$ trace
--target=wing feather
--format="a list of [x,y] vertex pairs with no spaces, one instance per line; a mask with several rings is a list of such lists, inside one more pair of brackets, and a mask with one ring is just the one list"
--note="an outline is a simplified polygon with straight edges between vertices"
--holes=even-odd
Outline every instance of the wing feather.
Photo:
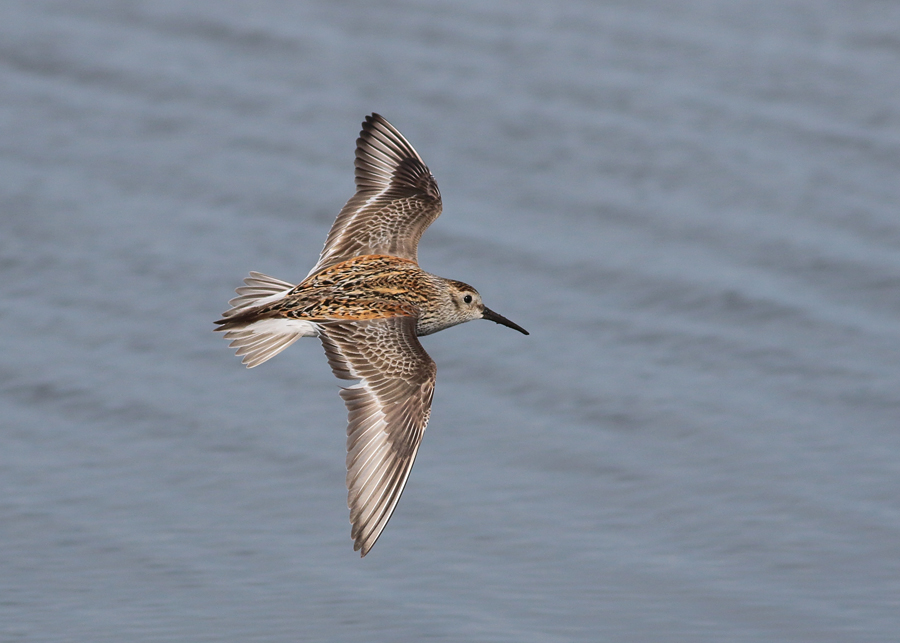
[[391,516],[405,487],[430,415],[436,371],[436,366],[417,340],[415,318],[400,316],[359,321],[321,324],[319,333],[330,365],[337,378],[359,380],[358,384],[341,389],[341,395],[348,410],[347,467],[348,504],[355,549],[365,556],[376,542]]
[[423,232],[441,213],[441,197],[436,181],[420,156],[399,131],[380,115],[374,113],[367,116],[358,139],[354,165],[357,190],[338,215],[327,238],[318,262],[309,274],[314,274],[330,266],[355,256],[370,254],[383,254],[401,257],[417,261],[417,246]]

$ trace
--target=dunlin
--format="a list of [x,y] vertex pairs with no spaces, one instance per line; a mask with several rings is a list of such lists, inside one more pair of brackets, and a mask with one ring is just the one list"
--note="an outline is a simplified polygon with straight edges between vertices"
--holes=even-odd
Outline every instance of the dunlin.
[[417,338],[473,319],[486,319],[528,334],[524,329],[484,306],[478,292],[467,284],[429,274],[417,265],[417,245],[424,231],[442,212],[441,196],[436,181],[415,149],[389,122],[376,113],[364,121],[356,149],[355,170],[356,193],[338,214],[316,265],[298,286],[252,271],[217,324],[248,368],[260,365],[306,335],[320,337],[333,373],[340,379],[358,381],[340,392],[349,413],[346,466],[351,533],[355,549],[365,556],[379,538],[399,500],[411,470],[430,415],[437,367]]

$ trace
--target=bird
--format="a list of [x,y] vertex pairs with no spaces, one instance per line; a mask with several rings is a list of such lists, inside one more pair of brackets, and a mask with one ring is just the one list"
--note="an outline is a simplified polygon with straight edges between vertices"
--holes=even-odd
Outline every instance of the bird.
[[529,335],[525,329],[485,306],[478,291],[468,284],[430,274],[418,266],[417,247],[423,232],[442,212],[441,195],[434,176],[408,140],[381,115],[373,112],[364,120],[355,150],[355,193],[338,213],[318,260],[305,279],[296,285],[252,270],[216,324],[249,369],[264,363],[303,337],[315,336],[321,339],[329,365],[337,378],[356,382],[339,390],[348,412],[346,469],[353,550],[365,557],[378,540],[395,509],[406,484],[430,417],[437,368],[418,338],[471,320],[486,319]]

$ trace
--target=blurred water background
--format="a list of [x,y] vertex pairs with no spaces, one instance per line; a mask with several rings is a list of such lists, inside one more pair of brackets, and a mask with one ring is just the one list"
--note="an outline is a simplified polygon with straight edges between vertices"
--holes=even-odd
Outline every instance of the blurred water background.
[[[897,641],[900,624],[900,4],[886,1],[756,0],[493,2],[3,0],[0,14],[0,641],[505,641],[521,643],[567,641]],[[422,340],[439,367],[432,419],[403,500],[380,542],[364,561],[351,551],[344,485],[344,408],[318,342],[307,338],[259,369],[245,370],[211,326],[249,269],[298,282],[314,263],[333,218],[353,190],[352,158],[360,121],[371,110],[384,114],[413,142],[438,179],[445,213],[423,238],[419,259],[426,270],[475,284],[489,306],[532,331],[530,337],[477,321]]]

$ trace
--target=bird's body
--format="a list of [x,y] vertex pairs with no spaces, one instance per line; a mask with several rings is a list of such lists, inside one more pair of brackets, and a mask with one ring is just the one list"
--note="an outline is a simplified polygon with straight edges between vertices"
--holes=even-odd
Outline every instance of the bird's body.
[[246,319],[288,319],[324,323],[332,321],[373,319],[404,315],[416,317],[416,332],[418,336],[430,334],[470,319],[454,294],[465,291],[474,294],[474,289],[463,283],[438,277],[424,271],[412,260],[384,255],[362,255],[336,264],[310,276],[279,299],[229,320],[222,330],[237,327]]
[[347,468],[348,501],[354,546],[363,556],[371,549],[389,519],[404,488],[430,414],[437,367],[416,338],[474,319],[488,319],[528,334],[525,330],[485,307],[477,291],[466,284],[427,273],[417,265],[417,245],[423,231],[441,212],[440,192],[427,167],[409,143],[383,118],[375,114],[368,116],[357,144],[356,165],[357,191],[336,218],[317,265],[298,286],[253,271],[217,324],[248,367],[258,366],[304,336],[319,336],[335,376],[359,382],[340,391],[349,412]]

